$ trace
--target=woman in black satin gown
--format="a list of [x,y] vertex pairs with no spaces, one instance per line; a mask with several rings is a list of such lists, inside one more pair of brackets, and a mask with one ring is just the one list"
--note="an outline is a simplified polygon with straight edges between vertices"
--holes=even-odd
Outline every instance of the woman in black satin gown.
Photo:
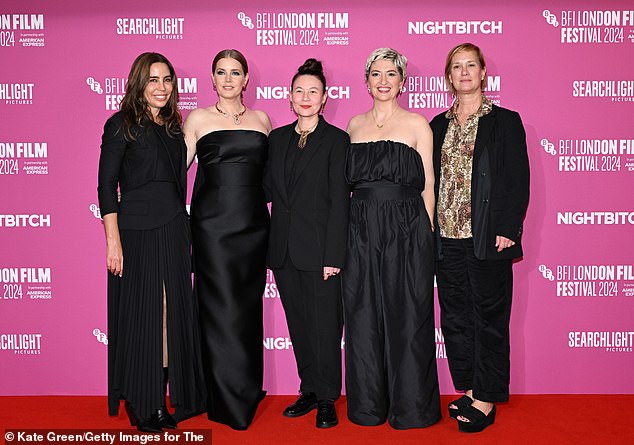
[[346,270],[343,276],[343,292],[345,329],[346,385],[349,419],[355,423],[368,426],[382,424],[386,420],[395,429],[419,428],[431,425],[440,419],[439,392],[435,356],[433,300],[434,246],[431,221],[434,209],[434,177],[432,161],[432,131],[423,116],[403,110],[396,101],[406,75],[406,58],[391,48],[379,48],[372,53],[366,63],[366,81],[373,100],[372,109],[353,118],[348,126],[351,142],[346,161],[346,178],[354,189],[351,202]]
[[[99,164],[99,201],[106,234],[108,278],[108,388],[109,415],[117,415],[121,398],[126,401],[125,406],[132,424],[143,432],[159,432],[164,428],[176,428],[176,421],[201,412],[204,404],[199,389],[203,384],[199,353],[199,334],[195,328],[196,308],[191,286],[190,234],[185,206],[186,176],[186,151],[180,126],[181,116],[177,107],[178,99],[174,69],[166,57],[156,53],[143,53],[135,61],[131,69],[121,110],[109,118],[104,127]],[[169,414],[165,397],[168,380],[171,405],[176,407],[174,418]],[[119,201],[117,189],[122,193]]]
[[248,67],[244,56],[236,50],[224,50],[217,54],[212,63],[212,80],[219,99],[214,106],[192,111],[185,122],[184,129],[189,164],[197,154],[198,164],[191,206],[191,219],[195,281],[194,290],[199,302],[202,362],[206,381],[208,418],[239,430],[247,429],[263,396],[263,313],[262,298],[266,277],[266,256],[269,216],[262,184],[262,176],[267,154],[268,137],[271,127],[267,114],[249,109],[242,103],[242,92],[248,81]]

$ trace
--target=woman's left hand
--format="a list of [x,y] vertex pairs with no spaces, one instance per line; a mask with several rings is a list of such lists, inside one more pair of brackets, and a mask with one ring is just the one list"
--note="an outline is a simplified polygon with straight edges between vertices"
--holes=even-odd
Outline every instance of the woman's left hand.
[[497,247],[497,252],[501,252],[503,249],[511,247],[515,245],[515,242],[505,237],[501,236],[496,236],[496,242],[495,247]]
[[323,279],[327,281],[330,276],[338,275],[341,270],[340,268],[332,267],[328,267],[328,266],[323,268]]

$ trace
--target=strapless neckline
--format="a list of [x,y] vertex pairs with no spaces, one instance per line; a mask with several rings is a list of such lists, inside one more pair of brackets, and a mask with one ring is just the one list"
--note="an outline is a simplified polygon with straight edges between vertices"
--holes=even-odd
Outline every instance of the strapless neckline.
[[227,129],[220,129],[222,130],[217,130],[211,131],[205,134],[199,138],[196,142],[198,144],[202,139],[212,135],[214,135],[218,133],[226,133],[241,132],[254,133],[262,135],[262,137],[266,138],[269,136],[264,133],[260,131],[256,130],[248,129],[237,129],[233,130]]
[[416,151],[417,150],[406,143],[400,141],[396,141],[388,139],[380,139],[382,140],[355,142],[351,143],[351,145],[377,144],[384,143],[401,145],[412,150]]

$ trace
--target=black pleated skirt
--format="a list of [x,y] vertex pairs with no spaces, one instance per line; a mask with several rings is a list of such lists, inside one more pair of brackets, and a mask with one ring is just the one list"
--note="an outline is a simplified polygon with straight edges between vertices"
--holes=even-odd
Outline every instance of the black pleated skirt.
[[170,404],[175,408],[175,417],[178,421],[203,411],[205,390],[200,360],[197,306],[192,291],[190,249],[190,232],[187,216],[181,212],[165,225],[151,230],[121,230],[120,234],[124,256],[124,271],[122,279],[108,273],[108,381],[109,415],[117,415],[121,398],[130,403],[138,417],[147,418],[163,404],[163,286],[165,286],[167,306],[167,331]]

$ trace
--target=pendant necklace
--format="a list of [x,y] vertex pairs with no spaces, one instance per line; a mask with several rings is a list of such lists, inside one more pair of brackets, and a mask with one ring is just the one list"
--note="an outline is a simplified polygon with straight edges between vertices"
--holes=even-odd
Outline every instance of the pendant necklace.
[[244,108],[241,112],[234,114],[233,114],[226,112],[219,108],[218,103],[217,104],[216,102],[215,107],[219,113],[220,113],[226,118],[232,117],[235,125],[239,125],[241,122],[240,117],[247,111],[246,106],[242,105],[245,107]]
[[319,122],[319,120],[313,127],[307,130],[302,130],[299,126],[299,121],[296,125],[295,130],[300,136],[300,138],[298,142],[298,148],[303,148],[306,146],[307,140],[308,135],[314,131]]
[[375,116],[374,110],[373,109],[371,113],[376,126],[378,129],[382,129],[387,122],[388,122],[395,112],[396,110],[396,108],[395,107],[393,111],[392,109],[392,113],[384,120],[383,124],[379,124]]

